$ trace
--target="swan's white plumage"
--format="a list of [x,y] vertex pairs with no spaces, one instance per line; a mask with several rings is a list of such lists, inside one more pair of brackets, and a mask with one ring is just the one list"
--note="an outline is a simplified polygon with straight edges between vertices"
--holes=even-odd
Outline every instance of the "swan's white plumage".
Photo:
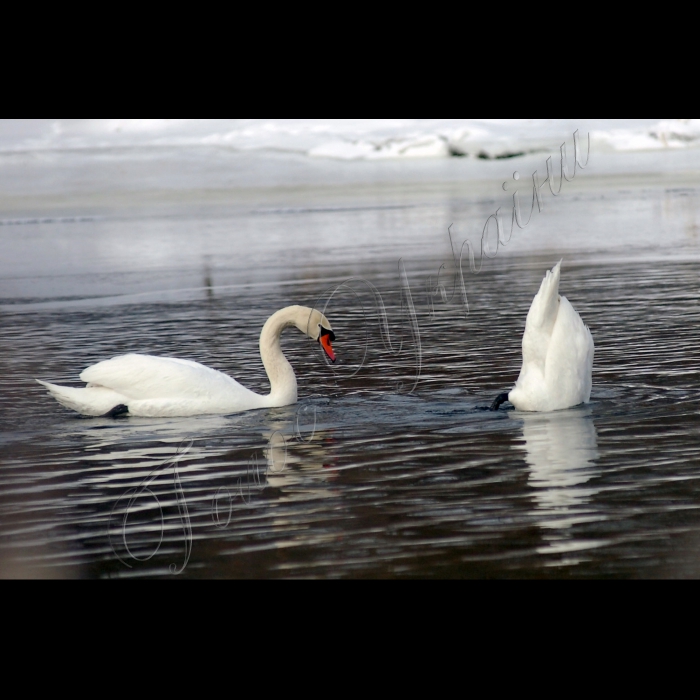
[[184,417],[207,414],[224,414],[294,404],[297,400],[297,384],[293,370],[283,355],[280,346],[280,335],[285,328],[295,326],[311,338],[318,339],[320,326],[332,331],[329,321],[317,311],[303,307],[289,307],[272,316],[264,326],[260,339],[261,356],[271,382],[271,394],[262,396],[249,390],[227,375],[193,361],[133,354],[113,358],[90,367],[79,376],[88,386],[84,388],[63,387],[39,381],[63,405],[86,416],[103,416],[119,405],[127,406],[130,415],[145,417]]
[[247,389],[225,374],[194,362],[143,355],[131,354],[102,362],[87,369],[81,375],[81,380],[89,383],[86,388],[68,388],[41,382],[62,405],[88,416],[102,416],[121,404],[127,406],[131,415],[143,417],[183,417],[206,414],[223,414],[263,408],[272,405],[269,396],[261,396]]
[[523,341],[523,366],[515,388],[509,393],[509,400],[518,410],[543,412],[560,410],[589,402],[592,388],[592,369],[594,357],[594,343],[590,332],[567,299],[559,296],[561,262],[546,275],[529,311]]

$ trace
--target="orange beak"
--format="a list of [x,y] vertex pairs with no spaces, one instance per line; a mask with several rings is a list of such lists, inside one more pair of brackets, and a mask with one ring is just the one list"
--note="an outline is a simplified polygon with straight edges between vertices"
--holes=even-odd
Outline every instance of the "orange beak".
[[330,334],[323,335],[318,339],[324,350],[331,361],[331,362],[335,363],[336,359],[336,356],[332,347]]

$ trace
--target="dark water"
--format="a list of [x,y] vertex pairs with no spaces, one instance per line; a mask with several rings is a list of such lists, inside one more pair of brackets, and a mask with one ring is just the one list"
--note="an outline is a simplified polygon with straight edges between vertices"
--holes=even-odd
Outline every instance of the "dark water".
[[[257,268],[247,270],[240,241],[224,266],[216,259],[184,269],[144,260],[97,272],[80,260],[63,276],[52,273],[48,254],[33,272],[3,273],[0,349],[0,574],[5,576],[164,577],[495,577],[694,577],[700,574],[700,260],[695,223],[684,223],[695,206],[665,193],[655,201],[661,210],[671,200],[668,226],[679,226],[671,258],[667,246],[641,246],[572,252],[570,243],[530,254],[504,254],[485,264],[481,275],[468,275],[469,309],[425,296],[450,247],[426,245],[400,268],[387,250],[401,246],[378,240],[373,254],[371,234],[404,226],[410,251],[419,248],[426,211],[325,212],[324,236],[347,235],[358,224],[364,243],[355,251],[313,256],[308,246],[290,250],[286,270],[283,240],[265,268],[265,246],[252,242]],[[294,303],[323,306],[335,327],[340,364],[330,367],[315,344],[289,330],[282,344],[297,373],[301,395],[298,406],[239,415],[178,419],[83,419],[58,406],[32,378],[77,385],[78,373],[94,362],[131,351],[193,359],[226,372],[256,391],[267,391],[256,342],[264,319],[279,308]],[[491,413],[483,409],[517,379],[525,317],[543,273],[566,254],[561,289],[591,328],[596,344],[593,398],[588,406],[552,414]],[[590,199],[569,205],[568,214],[590,210],[608,226],[637,216],[621,197],[594,208]],[[81,225],[110,229],[92,244],[92,261],[110,260],[109,239],[120,223],[58,223],[79,238]],[[387,311],[385,326],[372,288],[358,280],[338,289],[338,280],[360,276],[376,286]],[[155,252],[161,225],[169,242],[173,224],[152,223]],[[21,234],[40,241],[49,237],[38,227]],[[215,253],[225,245],[217,239],[208,248]],[[290,213],[263,215],[289,221]],[[140,221],[139,230],[147,236],[149,221]],[[439,213],[445,221],[457,212],[453,209]]]

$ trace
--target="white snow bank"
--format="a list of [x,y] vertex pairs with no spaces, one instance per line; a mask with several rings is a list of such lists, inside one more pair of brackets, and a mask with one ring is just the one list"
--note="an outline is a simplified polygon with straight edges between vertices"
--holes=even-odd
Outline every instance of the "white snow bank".
[[455,156],[502,158],[557,148],[565,140],[570,143],[573,132],[578,129],[583,139],[590,131],[593,144],[608,151],[635,151],[688,148],[700,146],[700,119],[166,119],[54,119],[32,120],[0,119],[0,153],[64,150],[214,146],[244,151],[274,151],[301,154],[314,158],[329,158],[341,160],[365,160],[415,158],[445,158]]

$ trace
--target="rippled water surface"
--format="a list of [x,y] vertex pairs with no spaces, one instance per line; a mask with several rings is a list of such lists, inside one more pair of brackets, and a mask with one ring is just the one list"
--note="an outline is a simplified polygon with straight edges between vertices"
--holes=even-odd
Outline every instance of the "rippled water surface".
[[[366,207],[262,208],[213,216],[112,218],[10,223],[0,230],[7,253],[0,281],[0,447],[0,574],[37,576],[334,577],[677,577],[700,575],[700,262],[695,189],[676,192],[589,194],[565,200],[475,275],[466,273],[469,308],[434,294],[439,266],[447,298],[454,292],[447,225],[490,212],[489,205],[458,200],[411,204],[403,196]],[[196,360],[228,373],[256,391],[267,391],[256,342],[264,320],[278,308],[295,303],[324,306],[337,334],[338,365],[327,364],[315,344],[288,330],[282,344],[299,377],[300,402],[290,408],[188,419],[83,419],[60,407],[32,379],[79,385],[78,374],[91,363],[132,351]],[[564,256],[561,289],[593,332],[596,347],[592,404],[548,415],[483,410],[517,379],[526,313],[545,271]],[[303,245],[293,234],[304,229]]]

